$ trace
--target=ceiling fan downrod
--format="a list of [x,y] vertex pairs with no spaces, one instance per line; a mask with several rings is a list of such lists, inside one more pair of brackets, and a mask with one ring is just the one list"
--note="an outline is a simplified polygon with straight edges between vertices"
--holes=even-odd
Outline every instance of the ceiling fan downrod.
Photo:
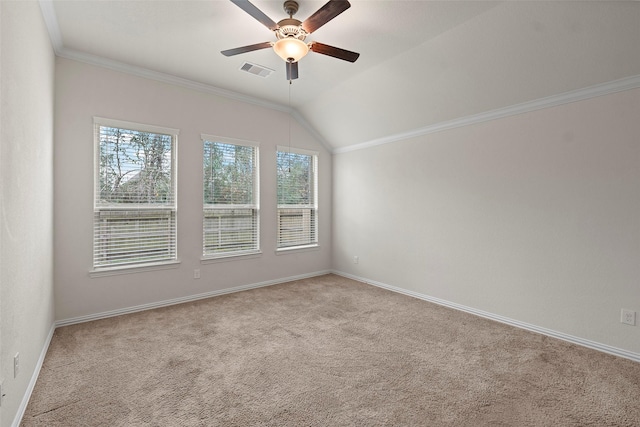
[[286,14],[288,14],[291,19],[297,12],[299,8],[299,5],[297,1],[293,0],[286,0],[283,5],[284,10]]
[[330,0],[303,22],[293,17],[298,12],[299,6],[297,0],[285,0],[282,6],[288,17],[276,23],[248,0],[229,0],[274,33],[278,41],[274,42],[269,41],[225,50],[220,53],[226,56],[231,56],[263,49],[271,48],[286,62],[287,80],[298,79],[298,61],[310,51],[320,54],[329,56],[350,62],[355,62],[359,56],[358,53],[317,42],[305,43],[306,37],[346,10],[351,6],[348,0]]

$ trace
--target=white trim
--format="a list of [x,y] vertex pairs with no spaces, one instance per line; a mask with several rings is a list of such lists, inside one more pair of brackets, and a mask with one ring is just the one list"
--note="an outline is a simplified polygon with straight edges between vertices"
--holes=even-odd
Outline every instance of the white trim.
[[62,37],[58,22],[56,13],[53,4],[53,0],[40,0],[39,2],[42,14],[47,28],[54,52],[57,54],[63,49],[63,44]]
[[215,256],[202,256],[200,260],[200,264],[208,264],[224,262],[231,261],[236,261],[250,259],[259,258],[262,256],[262,252],[259,248],[258,250],[253,250],[240,253],[236,252]]
[[295,109],[290,109],[289,113],[292,117],[318,141],[319,141],[324,148],[331,153],[332,153],[334,149],[319,132],[317,132],[315,128]]
[[323,270],[316,272],[276,279],[245,285],[193,295],[166,300],[145,304],[119,309],[93,314],[55,321],[55,326],[59,327],[112,317],[168,306],[189,302],[242,291],[263,287],[329,274],[331,270]]
[[308,245],[293,246],[278,248],[274,251],[276,255],[282,255],[299,252],[315,251],[320,249],[320,244],[306,244]]
[[102,67],[108,69],[186,88],[200,92],[212,94],[234,100],[264,107],[270,109],[287,113],[293,116],[295,120],[315,138],[319,141],[324,148],[330,152],[332,148],[322,136],[295,110],[288,106],[254,97],[219,88],[214,86],[135,66],[64,47],[61,32],[52,0],[39,0],[40,5],[43,16],[55,54],[59,57]]
[[333,148],[322,136],[298,111],[288,106],[223,89],[210,85],[120,62],[63,47],[62,38],[52,0],[40,0],[40,5],[53,47],[57,56],[153,80],[223,97],[234,100],[264,107],[289,114],[326,149],[334,155],[404,140],[445,130],[449,130],[474,124],[570,103],[640,87],[640,75],[632,76],[584,88],[477,114],[433,124],[412,130],[340,148]]
[[640,354],[562,333],[475,309],[447,301],[364,278],[335,270],[327,270],[247,285],[185,297],[105,312],[56,321],[52,326],[46,339],[30,381],[11,426],[19,427],[42,367],[47,352],[56,328],[96,320],[188,302],[251,289],[319,276],[331,273],[395,292],[427,301],[513,326],[559,339],[589,348],[635,361],[640,363]]
[[259,209],[257,204],[217,204],[207,203],[203,204],[204,210],[221,210],[246,209],[250,209],[259,210]]
[[347,273],[335,270],[331,273],[344,277],[355,280],[402,294],[440,305],[512,326],[554,338],[613,355],[625,358],[636,362],[640,362],[640,353],[633,352],[567,334],[491,313],[423,294]]
[[51,327],[43,346],[30,380],[20,405],[12,423],[12,427],[19,427],[25,412],[39,375],[56,327],[55,322]]
[[193,301],[241,291],[263,287],[329,274],[330,270],[321,271],[251,284],[184,297],[147,304],[116,310],[72,318],[55,321],[52,325],[48,335],[43,345],[40,355],[33,373],[20,405],[12,423],[10,427],[19,427],[27,407],[42,367],[55,331],[59,327],[65,326],[127,314]]
[[153,125],[126,121],[122,120],[106,118],[94,116],[93,121],[94,125],[138,131],[155,133],[169,135],[176,137],[179,135],[180,130],[171,128]]
[[[311,163],[311,170],[313,177],[313,187],[312,191],[313,199],[313,203],[307,205],[285,204],[277,203],[277,226],[278,236],[276,244],[276,255],[281,255],[287,251],[306,250],[313,249],[319,246],[319,222],[318,218],[319,194],[318,190],[319,170],[318,164],[319,160],[319,153],[316,151],[286,146],[278,145],[276,152],[276,163],[278,163],[280,153],[287,154],[296,154],[310,157]],[[312,222],[313,236],[309,241],[293,246],[280,246],[280,239],[281,217],[280,210],[285,210],[288,209],[300,209],[309,210],[315,214]]]
[[289,154],[290,153],[313,156],[318,157],[319,153],[316,151],[299,148],[287,146],[279,145],[277,147],[277,152],[281,152]]
[[260,142],[254,141],[235,138],[219,136],[207,134],[202,133],[201,138],[202,142],[218,142],[222,143],[242,146],[255,147],[260,147]]
[[328,151],[332,152],[333,148],[297,111],[290,107],[281,104],[219,88],[215,86],[140,67],[131,65],[113,60],[62,47],[55,50],[57,56],[63,58],[72,60],[100,67],[114,71],[121,72],[139,77],[181,87],[188,89],[254,105],[289,114]]
[[[93,116],[94,140],[94,193],[93,198],[94,214],[93,229],[94,235],[92,253],[93,258],[92,265],[93,269],[89,273],[90,278],[96,277],[137,272],[160,269],[175,268],[172,264],[179,264],[178,253],[178,212],[177,208],[178,172],[178,142],[179,130],[172,128],[108,118]],[[121,203],[109,203],[105,205],[99,202],[99,190],[102,134],[101,129],[105,127],[115,128],[128,130],[163,134],[171,137],[171,177],[172,191],[171,204],[160,204],[143,209],[140,208],[145,205],[134,204],[127,206]],[[173,232],[175,239],[172,246],[174,250],[171,258],[165,258],[152,262],[132,263],[96,266],[96,216],[102,212],[115,211],[127,212],[144,210],[166,211],[172,219],[169,235]]]
[[[252,189],[251,204],[237,204],[209,203],[206,201],[203,192],[202,245],[202,255],[201,260],[217,260],[261,254],[261,244],[260,231],[261,226],[260,191],[260,144],[254,141],[225,137],[221,137],[213,135],[201,134],[201,139],[204,147],[214,146],[218,144],[234,147],[241,147],[248,148],[252,151],[251,160],[252,165],[251,178]],[[215,218],[216,211],[227,210],[233,210],[236,209],[251,209],[255,215],[255,221],[252,222],[251,230],[252,234],[252,240],[255,239],[255,244],[252,249],[236,250],[238,249],[222,252],[208,251],[206,243],[209,234],[206,226],[207,220],[207,215],[213,215],[212,220]],[[210,177],[205,176],[203,171],[202,181],[204,186],[207,187]]]
[[102,277],[118,275],[139,273],[158,270],[174,269],[180,267],[181,261],[179,260],[173,260],[169,261],[164,261],[155,263],[128,265],[123,265],[111,267],[105,267],[89,271],[89,276],[92,278]]
[[290,110],[287,106],[246,95],[241,94],[228,90],[219,88],[211,85],[140,67],[113,60],[63,47],[63,48],[56,52],[57,56],[75,61],[97,66],[114,71],[121,72],[148,79],[179,86],[197,91],[219,96],[288,113]]
[[365,142],[334,149],[332,153],[337,154],[359,150],[400,141],[429,134],[507,117],[588,99],[611,94],[640,87],[640,75],[629,77],[551,96],[469,116],[459,118],[426,126],[421,128],[380,138]]

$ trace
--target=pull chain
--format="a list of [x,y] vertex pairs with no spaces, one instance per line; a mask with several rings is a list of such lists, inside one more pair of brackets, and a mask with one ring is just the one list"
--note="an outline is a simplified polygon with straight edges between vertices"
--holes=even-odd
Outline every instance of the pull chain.
[[288,144],[289,148],[288,163],[288,172],[291,173],[291,116],[292,112],[291,105],[291,89],[292,81],[290,78],[289,82],[288,95],[288,105],[289,109],[288,122]]

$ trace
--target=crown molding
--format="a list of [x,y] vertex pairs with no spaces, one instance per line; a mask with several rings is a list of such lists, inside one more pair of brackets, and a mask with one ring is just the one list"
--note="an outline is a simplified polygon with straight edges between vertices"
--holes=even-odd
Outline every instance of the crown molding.
[[53,4],[53,0],[40,0],[39,3],[46,27],[48,31],[52,46],[56,55],[62,50],[63,46],[61,32],[59,27],[56,13]]
[[547,97],[473,115],[434,124],[408,131],[344,147],[334,149],[332,153],[337,154],[349,152],[400,141],[416,137],[484,122],[508,117],[548,108],[633,89],[640,87],[640,75],[629,77]]
[[640,75],[625,78],[518,104],[481,113],[433,124],[423,127],[344,147],[334,148],[328,142],[299,112],[291,107],[194,81],[78,51],[64,47],[61,34],[52,0],[39,0],[40,5],[55,54],[60,57],[98,66],[112,70],[174,85],[282,112],[289,114],[327,150],[334,155],[401,141],[438,132],[503,118],[619,92],[640,87]]
[[242,102],[289,114],[324,147],[327,151],[332,152],[332,149],[325,140],[303,117],[297,110],[287,106],[231,91],[223,89],[210,85],[164,73],[155,71],[90,54],[69,49],[62,47],[56,55],[63,58],[85,63],[119,72],[121,72],[148,79],[185,88],[192,90]]
[[129,64],[64,47],[61,33],[52,0],[39,0],[44,19],[56,56],[84,63],[157,81],[183,87],[197,91],[211,94],[291,114],[291,109],[287,106],[253,97],[191,80]]
[[141,67],[135,66],[110,59],[64,47],[61,33],[52,0],[39,0],[40,5],[43,16],[55,54],[59,57],[133,75],[144,78],[178,86],[196,91],[226,98],[282,112],[289,114],[323,146],[327,151],[332,152],[332,148],[317,130],[313,128],[299,112],[291,107],[232,91],[223,89],[210,85]]
[[334,148],[328,143],[320,133],[316,131],[314,127],[310,125],[304,117],[300,114],[298,110],[294,109],[290,109],[290,113],[294,119],[318,141],[319,141],[324,148],[331,154],[334,152]]
[[210,85],[141,67],[136,66],[91,54],[63,47],[56,55],[63,58],[85,63],[103,68],[169,84],[182,87],[196,91],[226,98],[275,110],[287,113],[292,111],[286,106],[254,97],[223,89]]

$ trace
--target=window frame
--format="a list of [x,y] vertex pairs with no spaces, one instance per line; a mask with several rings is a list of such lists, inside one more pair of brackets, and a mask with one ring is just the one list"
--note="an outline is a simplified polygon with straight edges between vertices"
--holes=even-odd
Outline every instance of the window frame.
[[[201,134],[202,148],[203,148],[202,157],[203,164],[202,173],[202,182],[203,186],[202,197],[202,242],[201,263],[214,262],[232,259],[255,257],[261,255],[260,221],[261,217],[260,206],[260,144],[259,142],[215,135]],[[220,204],[206,203],[205,194],[204,148],[207,143],[217,143],[236,146],[249,147],[253,148],[253,165],[252,194],[253,198],[252,203],[246,204]],[[253,210],[254,219],[252,224],[256,227],[253,231],[253,237],[255,237],[255,246],[250,249],[245,249],[215,253],[207,253],[206,248],[206,222],[207,211],[224,210],[227,209],[248,209]]]
[[[320,244],[319,239],[319,201],[318,203],[319,195],[318,189],[319,181],[319,152],[312,150],[278,145],[276,148],[276,254],[283,254],[289,252],[305,250],[313,250],[318,248]],[[293,154],[311,156],[311,163],[313,170],[313,179],[312,188],[313,202],[307,205],[298,205],[280,204],[278,198],[278,193],[279,187],[277,174],[278,164],[278,153]],[[313,235],[309,242],[293,245],[281,246],[281,224],[280,220],[281,216],[281,210],[286,209],[298,209],[309,210],[313,217],[313,223],[309,225],[311,226]]]
[[[91,277],[115,274],[124,274],[129,272],[173,268],[180,263],[178,256],[178,184],[177,159],[179,130],[171,128],[93,116],[94,159],[93,212],[92,228],[93,232]],[[101,154],[101,127],[113,128],[171,136],[171,159],[170,164],[172,201],[165,203],[121,203],[115,202],[99,203]],[[167,235],[168,239],[168,254],[167,258],[136,262],[126,262],[110,264],[96,263],[98,256],[96,251],[99,244],[97,240],[98,229],[101,225],[98,220],[101,212],[107,213],[116,212],[139,214],[145,211],[165,212],[168,218],[169,230]]]

